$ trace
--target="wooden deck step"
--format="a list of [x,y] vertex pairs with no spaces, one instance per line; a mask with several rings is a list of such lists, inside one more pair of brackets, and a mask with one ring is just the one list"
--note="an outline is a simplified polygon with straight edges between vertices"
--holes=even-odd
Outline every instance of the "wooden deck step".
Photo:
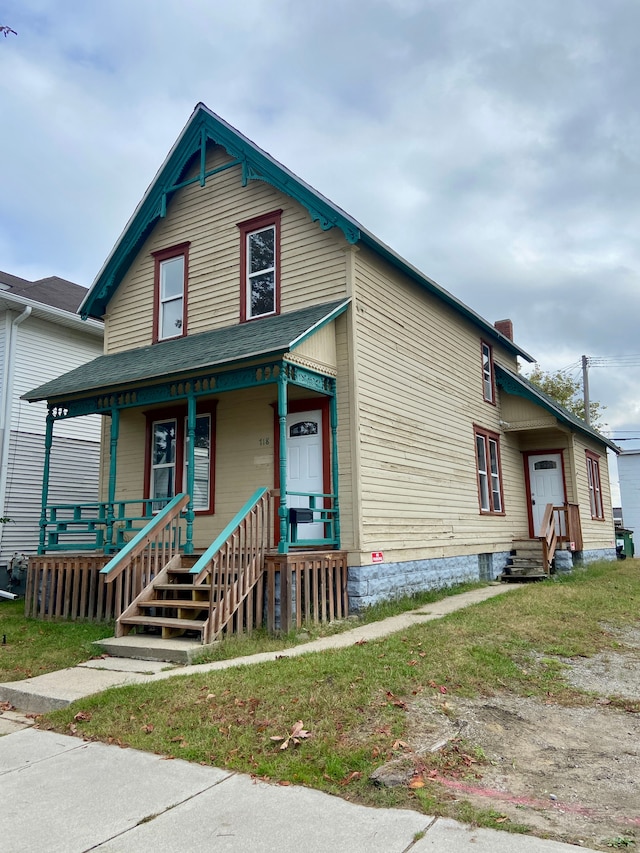
[[199,601],[188,599],[153,599],[146,601],[139,603],[140,609],[158,608],[169,609],[183,609],[208,610],[209,604],[208,599]]
[[121,617],[121,623],[128,625],[136,626],[140,625],[143,626],[201,631],[204,623],[200,620],[191,620],[167,617],[133,616]]
[[154,582],[154,590],[159,591],[169,591],[173,592],[177,591],[184,592],[203,591],[208,593],[210,589],[210,585],[206,584],[193,584],[171,583],[164,584],[162,583],[155,584]]

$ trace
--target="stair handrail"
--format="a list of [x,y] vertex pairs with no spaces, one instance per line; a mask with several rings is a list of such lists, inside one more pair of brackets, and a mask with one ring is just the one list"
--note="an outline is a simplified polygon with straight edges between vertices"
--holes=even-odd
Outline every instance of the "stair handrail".
[[[169,527],[186,507],[191,499],[185,492],[177,495],[143,528],[100,570],[100,574],[105,575],[105,583],[112,583],[154,539],[153,535],[157,530]],[[167,560],[171,557],[174,550],[177,551],[177,543],[169,549],[173,552],[167,555]]]
[[[268,491],[268,487],[260,487],[231,520],[197,561],[190,570],[191,574],[198,575],[206,570],[209,564],[215,555],[233,534],[252,510],[264,496]],[[200,579],[196,579],[196,584]]]
[[545,573],[549,574],[552,562],[557,546],[557,533],[554,506],[551,502],[546,505],[540,529],[541,532],[539,538],[542,542],[543,558]]

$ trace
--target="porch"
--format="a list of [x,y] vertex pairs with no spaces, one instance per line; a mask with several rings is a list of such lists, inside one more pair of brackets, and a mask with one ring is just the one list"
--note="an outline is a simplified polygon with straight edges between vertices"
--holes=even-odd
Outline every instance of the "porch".
[[[229,630],[249,630],[266,620],[271,627],[277,626],[276,592],[268,592],[273,611],[264,610],[266,575],[282,586],[285,571],[267,572],[270,557],[292,553],[314,555],[339,553],[340,531],[336,379],[328,353],[321,368],[289,351],[345,310],[346,303],[336,303],[229,329],[221,329],[101,358],[26,395],[29,400],[48,400],[39,551],[30,564],[26,612],[46,618],[118,619],[118,631],[138,630],[145,612],[147,628],[159,627],[163,633],[196,631],[204,643]],[[91,504],[50,503],[49,475],[57,422],[95,413],[104,417],[102,501]],[[346,615],[346,559],[341,558],[338,581],[323,581],[310,609],[313,618]],[[162,583],[183,587],[180,606],[159,603],[166,597]],[[282,587],[282,598],[294,604],[307,588],[303,581],[296,591]],[[295,616],[295,609],[282,617],[287,626]],[[198,614],[197,619],[186,620],[187,611]],[[327,573],[333,560],[326,557]]]

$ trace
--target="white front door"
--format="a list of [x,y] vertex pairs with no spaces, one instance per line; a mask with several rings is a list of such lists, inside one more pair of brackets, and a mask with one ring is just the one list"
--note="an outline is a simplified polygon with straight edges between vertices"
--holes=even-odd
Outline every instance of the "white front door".
[[[556,506],[565,504],[565,492],[561,453],[541,453],[528,456],[531,508],[534,531],[534,536],[539,536],[541,525],[547,504],[551,503]],[[564,529],[558,529],[558,534],[565,534]]]
[[[287,492],[299,492],[303,495],[289,495],[287,499],[287,507],[310,507],[309,494],[320,494],[324,492],[323,473],[322,414],[320,410],[287,414]],[[299,541],[324,538],[324,524],[318,520],[310,523],[299,524],[297,532]],[[316,506],[323,507],[323,500],[317,497]]]

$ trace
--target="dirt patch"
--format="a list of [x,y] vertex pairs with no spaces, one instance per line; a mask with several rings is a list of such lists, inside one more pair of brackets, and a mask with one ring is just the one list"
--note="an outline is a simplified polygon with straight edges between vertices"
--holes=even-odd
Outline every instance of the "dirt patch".
[[595,694],[592,706],[566,707],[534,699],[500,695],[479,700],[448,700],[443,714],[443,699],[419,697],[408,709],[410,717],[408,740],[412,751],[422,756],[442,746],[443,740],[460,738],[483,752],[487,762],[471,766],[468,774],[437,773],[436,783],[444,785],[456,799],[470,801],[474,806],[499,812],[515,823],[528,825],[534,833],[603,849],[626,845],[624,839],[636,839],[633,849],[640,849],[640,715],[608,704],[608,697],[624,697],[631,702],[640,700],[640,631],[634,630],[619,635],[620,651],[610,651],[588,659],[559,659],[566,667],[566,680],[583,691]]

